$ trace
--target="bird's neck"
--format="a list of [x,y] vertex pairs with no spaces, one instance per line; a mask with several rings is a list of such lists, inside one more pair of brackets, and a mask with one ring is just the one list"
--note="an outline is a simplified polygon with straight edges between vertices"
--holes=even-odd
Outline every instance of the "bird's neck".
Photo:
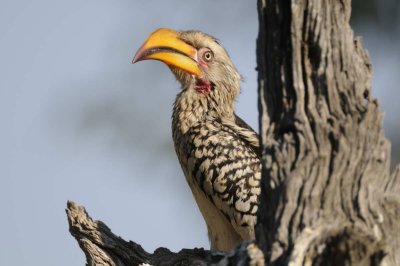
[[208,95],[202,95],[194,90],[186,89],[180,92],[177,96],[174,105],[172,118],[174,127],[176,127],[180,132],[184,134],[192,127],[199,123],[211,120],[234,119],[234,101],[228,102],[219,102],[216,93],[212,92]]

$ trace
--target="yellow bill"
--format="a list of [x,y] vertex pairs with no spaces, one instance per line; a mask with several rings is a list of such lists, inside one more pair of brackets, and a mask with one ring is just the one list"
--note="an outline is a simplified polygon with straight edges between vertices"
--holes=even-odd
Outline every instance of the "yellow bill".
[[135,63],[139,61],[152,59],[161,61],[170,66],[176,67],[196,76],[201,76],[201,71],[198,66],[197,59],[197,50],[192,46],[183,41],[179,37],[180,33],[170,29],[160,28],[151,34],[137,52],[133,59],[132,63]]

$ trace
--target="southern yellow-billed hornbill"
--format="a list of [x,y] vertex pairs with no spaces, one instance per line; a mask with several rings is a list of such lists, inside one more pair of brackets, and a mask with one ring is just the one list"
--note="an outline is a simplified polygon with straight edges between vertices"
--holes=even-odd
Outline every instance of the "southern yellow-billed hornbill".
[[261,165],[258,153],[259,142],[257,134],[240,118],[234,112],[235,100],[240,91],[240,84],[241,78],[231,61],[225,49],[219,44],[215,38],[198,31],[189,31],[177,32],[169,29],[161,28],[152,33],[135,55],[133,63],[143,60],[152,59],[159,60],[167,64],[181,84],[182,89],[175,99],[172,118],[172,127],[175,149],[186,179],[207,225],[212,250],[228,251],[243,240],[254,239],[254,227],[256,223],[260,192]]

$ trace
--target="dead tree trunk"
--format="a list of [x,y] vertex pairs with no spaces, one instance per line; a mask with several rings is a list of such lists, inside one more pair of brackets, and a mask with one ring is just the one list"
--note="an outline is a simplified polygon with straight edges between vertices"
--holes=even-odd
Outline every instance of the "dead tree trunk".
[[351,0],[260,0],[258,5],[260,26],[258,46],[260,128],[262,144],[264,196],[257,241],[266,254],[266,261],[276,265],[301,265],[309,263],[320,265],[353,265],[378,264],[384,258],[390,265],[400,265],[400,201],[398,196],[399,188],[399,170],[390,177],[390,145],[382,130],[382,113],[378,107],[378,103],[371,95],[371,65],[367,52],[363,49],[361,39],[354,40],[352,31],[349,25]]
[[152,254],[146,252],[138,245],[115,236],[102,222],[93,221],[82,207],[69,202],[67,212],[71,234],[75,237],[86,255],[88,265],[137,265],[144,263],[159,265],[263,265],[335,265],[400,265],[400,166],[390,175],[390,146],[382,130],[382,115],[377,102],[371,95],[371,66],[368,56],[359,39],[354,40],[349,24],[351,0],[258,0],[260,28],[257,45],[259,80],[260,135],[262,146],[263,172],[263,196],[257,229],[257,243],[245,242],[228,254],[214,253],[201,249],[189,250],[185,249],[178,253],[173,253],[164,248],[159,248]]

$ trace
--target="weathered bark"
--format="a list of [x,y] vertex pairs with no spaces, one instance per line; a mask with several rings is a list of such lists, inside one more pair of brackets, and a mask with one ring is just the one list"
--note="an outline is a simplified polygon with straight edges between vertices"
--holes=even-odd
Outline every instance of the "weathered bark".
[[391,177],[389,172],[390,160],[390,145],[382,130],[382,113],[378,107],[378,103],[371,95],[371,64],[367,53],[362,47],[361,39],[354,40],[352,31],[349,25],[351,0],[260,0],[259,7],[260,31],[258,41],[260,130],[261,134],[263,162],[263,203],[257,237],[257,242],[263,249],[266,255],[266,262],[276,265],[296,264],[339,265],[379,264],[383,259],[390,265],[400,265],[400,248],[399,244],[400,228],[400,199],[396,192],[399,188],[399,169]]
[[131,241],[126,241],[112,233],[110,229],[101,221],[93,221],[84,208],[75,204],[74,202],[68,202],[66,210],[69,224],[70,232],[75,238],[86,255],[87,264],[92,266],[99,265],[124,266],[145,265],[211,265],[262,265],[262,263],[257,263],[263,260],[263,255],[260,249],[253,243],[249,241],[243,243],[230,253],[215,253],[202,249],[182,249],[179,253],[174,253],[165,248],[159,248],[152,254],[147,252],[139,245]]
[[[262,146],[263,170],[263,196],[257,229],[257,245],[263,249],[266,265],[369,265],[400,265],[400,166],[390,176],[390,144],[385,137],[382,128],[382,115],[377,102],[371,95],[371,66],[369,58],[359,38],[355,40],[349,24],[351,0],[258,0],[260,28],[257,45],[259,84],[260,135]],[[67,212],[71,232],[85,253],[88,265],[137,265],[143,263],[162,265],[229,265],[256,265],[262,263],[264,258],[254,243],[246,242],[228,254],[214,253],[201,249],[189,250],[173,253],[164,248],[157,249],[153,254],[147,253],[138,245],[115,236],[102,222],[94,222],[81,207],[69,202]]]

